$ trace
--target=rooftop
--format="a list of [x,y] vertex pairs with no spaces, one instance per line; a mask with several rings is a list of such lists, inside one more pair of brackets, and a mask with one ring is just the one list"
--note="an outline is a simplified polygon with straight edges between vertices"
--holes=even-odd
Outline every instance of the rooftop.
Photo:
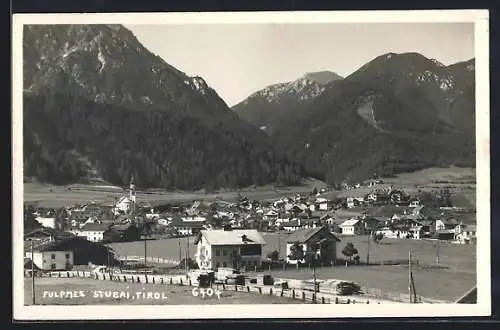
[[[321,231],[326,229],[323,227],[319,227],[315,228],[301,229],[295,231],[289,235],[287,239],[287,243],[293,243],[295,242],[304,243],[306,242],[314,236]],[[334,239],[339,242],[340,240],[334,235],[329,231],[328,232],[332,237]]]
[[251,243],[252,244],[258,244],[265,245],[266,243],[262,236],[254,229],[247,229],[243,230],[238,229],[234,230],[201,230],[201,235],[212,245],[238,245]]
[[102,231],[104,232],[105,231],[109,228],[109,225],[97,223],[87,223],[81,228],[79,228],[83,231],[93,231],[97,232]]
[[352,226],[358,223],[361,220],[355,219],[350,219],[345,221],[340,225],[341,227],[346,226]]

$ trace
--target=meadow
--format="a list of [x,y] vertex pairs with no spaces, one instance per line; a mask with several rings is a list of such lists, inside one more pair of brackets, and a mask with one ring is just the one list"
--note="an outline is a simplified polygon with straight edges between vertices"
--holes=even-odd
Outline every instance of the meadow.
[[[237,190],[223,190],[215,192],[199,191],[170,191],[159,189],[154,189],[144,190],[138,189],[136,194],[138,203],[148,202],[154,205],[169,203],[176,203],[190,202],[196,200],[215,200],[219,199],[229,201],[237,201],[239,192],[250,199],[259,200],[267,200],[278,199],[284,196],[293,196],[298,193],[309,192],[315,188],[320,189],[326,186],[323,182],[313,179],[306,179],[301,186],[283,187],[279,187],[270,185],[259,187],[253,187]],[[35,203],[42,207],[60,207],[72,205],[79,203],[86,203],[90,201],[99,202],[112,202],[124,195],[124,188],[108,185],[77,184],[64,186],[59,186],[29,182],[24,184],[24,192],[23,194],[25,203]]]
[[[338,236],[341,240],[337,247],[337,258],[343,258],[341,251],[347,242],[352,242],[357,249],[362,262],[366,261],[367,252],[369,247],[369,256],[370,266],[348,266],[338,265],[333,267],[327,266],[317,269],[317,278],[322,279],[337,279],[357,282],[365,288],[380,290],[393,295],[406,294],[408,285],[408,267],[406,263],[408,259],[408,250],[412,250],[412,260],[418,261],[418,265],[413,266],[414,276],[418,294],[424,297],[454,301],[476,284],[476,245],[460,245],[443,243],[439,243],[439,265],[435,264],[438,248],[435,242],[422,240],[390,239],[383,239],[381,244],[368,243],[368,236]],[[179,249],[184,259],[188,245],[188,238],[175,239],[153,240],[147,242],[147,255],[151,257],[161,257],[173,260],[179,260]],[[269,252],[276,250],[280,252],[280,257],[285,259],[286,244],[288,233],[261,233],[267,243],[262,250],[264,256]],[[312,270],[306,267],[297,270],[294,266],[287,266],[285,270],[273,268],[270,272],[275,278],[312,279]],[[109,244],[120,256],[144,256],[144,246],[143,242]],[[193,244],[195,238],[189,237],[189,256],[194,259],[196,249]],[[401,261],[401,265],[380,265],[384,262],[396,261]]]

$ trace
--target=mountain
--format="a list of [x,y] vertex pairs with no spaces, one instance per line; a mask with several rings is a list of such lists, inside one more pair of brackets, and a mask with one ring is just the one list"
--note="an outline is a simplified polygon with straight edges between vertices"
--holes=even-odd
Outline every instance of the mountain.
[[452,165],[475,166],[474,105],[474,60],[447,66],[416,53],[395,54],[387,53],[374,59],[343,80],[326,85],[324,92],[310,103],[301,116],[274,133],[278,146],[304,165],[308,171],[317,173],[329,183],[364,180],[374,176],[387,176],[433,166],[445,166]]
[[318,84],[325,85],[329,84],[329,83],[337,80],[341,80],[344,78],[339,75],[333,72],[329,71],[320,71],[316,72],[306,73],[304,76],[305,79],[317,82]]
[[164,187],[182,189],[192,189],[260,185],[278,181],[289,185],[299,181],[302,169],[287,158],[274,152],[265,134],[239,118],[201,77],[189,77],[143,47],[130,30],[118,25],[29,25],[24,28],[23,60],[24,108],[24,176],[58,184],[92,180],[102,180],[119,185],[127,184],[132,175],[139,187]]
[[307,108],[311,101],[321,95],[325,90],[325,84],[343,79],[338,74],[328,71],[320,71],[306,74],[295,81],[271,85],[251,95],[246,99],[233,107],[234,112],[238,114],[243,119],[268,133],[271,133],[287,122],[292,120]]

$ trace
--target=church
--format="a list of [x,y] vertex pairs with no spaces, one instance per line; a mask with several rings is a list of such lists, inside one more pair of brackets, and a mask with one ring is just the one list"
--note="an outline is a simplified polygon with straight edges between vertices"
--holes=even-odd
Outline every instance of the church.
[[133,176],[130,181],[129,192],[128,196],[126,195],[122,196],[117,202],[114,207],[113,212],[115,215],[124,214],[132,214],[135,212],[136,204],[136,191]]

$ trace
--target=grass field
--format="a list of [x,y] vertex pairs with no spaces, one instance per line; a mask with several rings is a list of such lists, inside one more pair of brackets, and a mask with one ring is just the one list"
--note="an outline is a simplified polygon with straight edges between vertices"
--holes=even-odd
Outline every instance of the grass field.
[[[202,191],[193,192],[175,191],[166,191],[157,189],[147,190],[137,190],[137,198],[138,202],[146,201],[154,205],[165,203],[180,202],[187,202],[195,200],[210,200],[221,199],[229,201],[236,200],[239,192],[251,199],[261,200],[278,199],[284,196],[292,196],[301,192],[311,192],[315,186],[319,189],[325,186],[325,183],[314,179],[304,180],[303,186],[285,187],[275,187],[270,185],[261,187],[249,188],[238,190],[224,191],[209,193]],[[90,201],[101,202],[111,202],[123,195],[123,188],[103,185],[91,185],[79,184],[64,186],[58,186],[35,183],[24,183],[24,201],[29,202],[36,203],[40,206],[47,207],[61,207]]]
[[[419,266],[414,266],[414,275],[418,294],[430,298],[454,300],[476,284],[476,246],[472,245],[439,244],[439,267],[435,266],[437,250],[435,243],[428,241],[384,239],[381,244],[370,243],[370,263],[379,263],[383,260],[407,260],[409,248],[412,250],[412,258],[419,261]],[[346,266],[324,267],[317,270],[318,278],[326,279],[330,278],[355,281],[367,288],[379,289],[396,294],[403,294],[407,293],[408,277],[408,267],[404,264],[397,266]],[[167,239],[148,242],[147,249],[148,256],[155,256],[175,260],[179,260],[179,239]],[[262,233],[266,243],[263,250],[264,255],[274,250],[280,250],[281,257],[285,259],[287,233]],[[337,257],[342,258],[341,251],[347,242],[352,242],[358,250],[361,260],[365,262],[368,249],[368,240],[366,236],[338,236],[343,241],[338,244]],[[139,241],[129,243],[114,243],[110,245],[120,255],[127,255],[142,256],[144,252],[144,245]],[[272,275],[278,277],[300,279],[312,278],[312,271],[306,268],[297,270],[293,265],[284,271],[280,270],[272,270]],[[181,251],[184,258],[187,247],[187,238],[181,238]],[[194,240],[191,236],[189,254],[194,259],[195,249],[193,245]]]
[[[452,167],[448,168],[431,168],[411,173],[400,174],[394,178],[385,178],[384,182],[404,189],[411,194],[421,190],[429,190],[449,187],[453,195],[453,202],[460,207],[475,207],[476,201],[475,168],[468,168]],[[187,192],[183,191],[166,191],[161,189],[137,190],[137,201],[147,201],[154,205],[156,204],[197,200],[207,200],[222,199],[230,201],[235,200],[239,191],[251,199],[263,200],[276,199],[285,196],[291,196],[301,192],[311,192],[315,186],[318,189],[325,187],[326,183],[313,179],[306,179],[301,186],[287,187],[276,187],[271,185],[234,190],[221,191],[208,193],[204,191]],[[44,207],[61,207],[89,201],[103,202],[107,201],[111,202],[122,195],[122,188],[101,184],[78,184],[63,186],[58,186],[28,182],[24,186],[24,202],[35,202]],[[325,195],[325,197],[333,197],[342,192],[334,191]]]
[[[215,296],[203,298],[193,296],[192,287],[172,285],[162,285],[125,283],[79,278],[37,278],[35,284],[35,304],[40,305],[112,305],[123,304],[146,305],[171,305],[238,304],[298,304],[297,300],[253,293],[222,291],[219,299]],[[79,292],[72,299],[66,298],[49,298],[48,292],[58,292],[62,291],[75,291]],[[30,279],[25,279],[24,290],[25,305],[32,305],[32,291]],[[109,291],[129,293],[129,298],[100,297],[99,291]],[[159,294],[159,299],[154,299],[154,296],[148,298],[147,292]],[[141,292],[140,296],[135,294]]]

